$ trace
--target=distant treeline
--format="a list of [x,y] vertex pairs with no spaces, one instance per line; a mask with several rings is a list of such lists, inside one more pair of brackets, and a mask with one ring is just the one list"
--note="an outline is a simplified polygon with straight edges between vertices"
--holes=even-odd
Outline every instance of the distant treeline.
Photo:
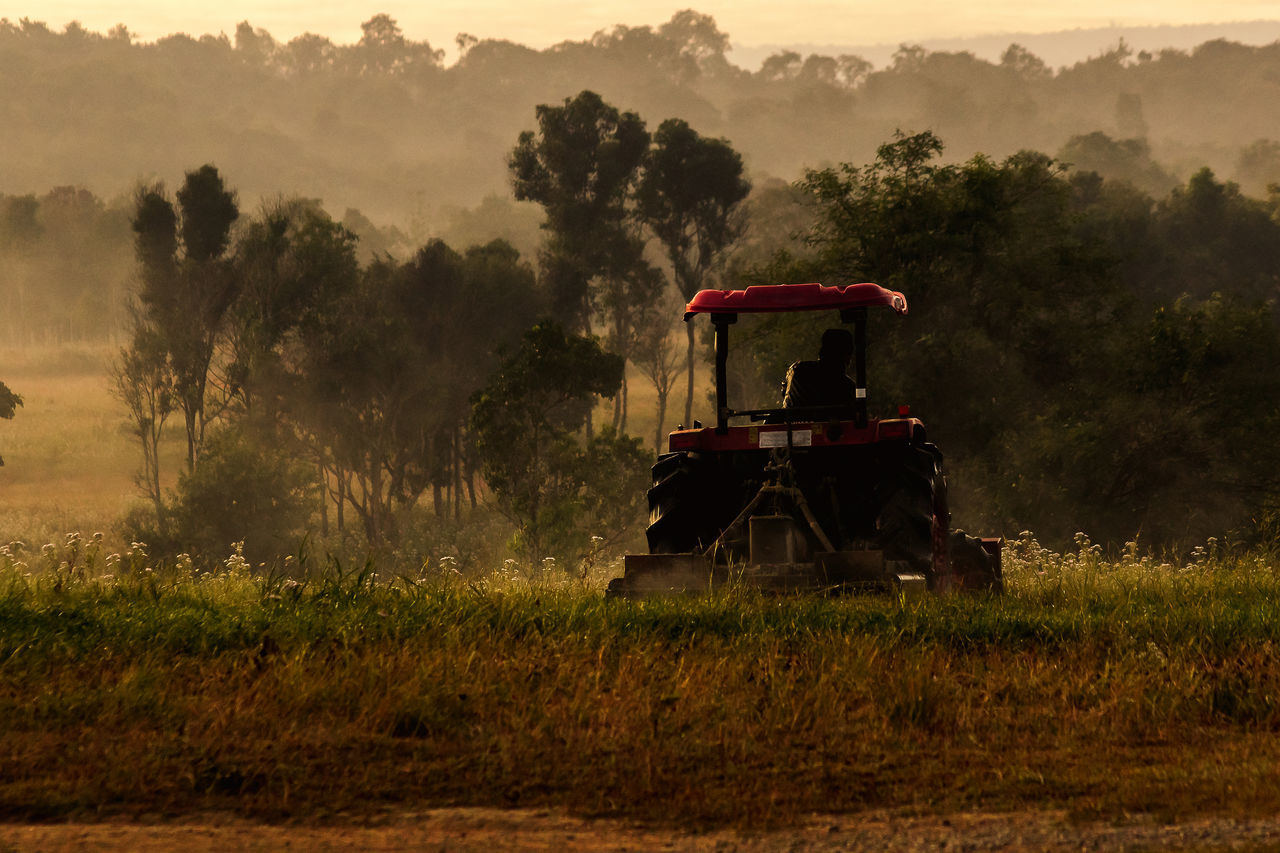
[[[686,9],[658,27],[618,27],[538,51],[509,41],[458,36],[459,60],[448,67],[436,46],[407,39],[394,20],[383,13],[365,22],[359,42],[342,45],[309,33],[283,43],[245,21],[231,37],[171,35],[151,43],[137,42],[123,26],[101,35],[71,23],[61,33],[29,20],[0,22],[0,125],[6,129],[0,192],[23,194],[62,184],[85,186],[104,196],[128,190],[141,176],[173,175],[195,162],[213,162],[233,176],[247,199],[304,192],[402,226],[420,243],[449,206],[472,207],[487,195],[506,192],[505,155],[537,103],[557,103],[587,87],[656,123],[677,115],[705,135],[726,138],[742,155],[754,181],[770,176],[793,180],[802,168],[830,162],[867,162],[895,129],[931,130],[948,141],[948,156],[960,161],[980,151],[998,157],[1026,148],[1057,154],[1075,137],[1096,133],[1127,142],[1129,155],[1153,156],[1165,174],[1149,176],[1166,190],[1205,164],[1257,195],[1280,176],[1280,44],[1256,47],[1215,40],[1190,51],[1133,52],[1121,46],[1056,72],[1027,50],[1011,44],[999,62],[904,45],[884,69],[857,57],[777,53],[752,72],[728,60],[729,38],[710,17]],[[1087,161],[1090,149],[1066,151]]]

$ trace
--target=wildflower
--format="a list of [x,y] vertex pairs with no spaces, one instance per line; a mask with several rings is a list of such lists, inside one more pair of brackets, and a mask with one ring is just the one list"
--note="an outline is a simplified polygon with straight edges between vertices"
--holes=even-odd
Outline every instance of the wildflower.
[[246,572],[251,568],[250,564],[243,555],[244,541],[242,540],[230,544],[234,552],[222,563],[229,573],[242,572]]

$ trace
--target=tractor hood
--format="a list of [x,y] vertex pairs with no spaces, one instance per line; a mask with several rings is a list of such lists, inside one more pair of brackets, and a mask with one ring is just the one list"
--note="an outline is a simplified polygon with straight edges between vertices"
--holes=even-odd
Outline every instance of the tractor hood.
[[702,290],[688,303],[684,317],[686,322],[698,314],[723,314],[781,312],[861,308],[873,306],[887,306],[899,314],[907,314],[907,301],[902,293],[886,289],[872,283],[862,283],[843,286],[825,286],[817,283],[752,286],[741,290]]

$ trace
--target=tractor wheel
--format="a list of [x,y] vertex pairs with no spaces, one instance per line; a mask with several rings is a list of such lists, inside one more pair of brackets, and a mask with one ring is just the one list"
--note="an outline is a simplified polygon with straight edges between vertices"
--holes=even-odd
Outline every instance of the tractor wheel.
[[935,539],[939,529],[944,530],[948,519],[939,517],[939,507],[945,507],[945,503],[939,499],[945,488],[941,475],[940,454],[931,444],[903,446],[900,456],[894,460],[885,476],[885,485],[888,496],[877,518],[876,545],[884,551],[887,559],[905,561],[926,577],[931,587],[934,576]]
[[951,533],[949,543],[950,557],[953,571],[958,580],[960,589],[971,591],[981,591],[999,593],[1003,593],[1003,581],[996,565],[983,546],[979,538],[967,535],[963,531],[957,530]]
[[676,452],[661,456],[653,467],[653,485],[647,492],[650,514],[650,523],[646,531],[650,553],[686,553],[700,550],[710,544],[718,534],[712,515],[713,492],[712,473],[700,453]]

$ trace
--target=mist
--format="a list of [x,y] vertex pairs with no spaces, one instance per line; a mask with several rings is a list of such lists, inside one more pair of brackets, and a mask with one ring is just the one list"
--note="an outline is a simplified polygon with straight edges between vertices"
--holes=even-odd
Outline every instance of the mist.
[[616,27],[539,50],[508,41],[461,38],[447,66],[442,45],[409,39],[387,15],[365,21],[359,41],[342,45],[312,34],[283,41],[245,21],[232,36],[176,34],[142,43],[121,26],[104,35],[71,25],[61,32],[25,20],[0,26],[0,78],[7,93],[6,152],[0,167],[0,191],[8,195],[41,194],[54,186],[75,185],[106,199],[129,193],[140,178],[172,176],[194,163],[212,162],[235,179],[246,203],[283,193],[318,197],[336,217],[351,207],[380,225],[395,224],[415,243],[448,227],[450,212],[474,207],[489,196],[509,197],[505,160],[514,137],[529,125],[536,104],[559,102],[587,87],[654,124],[677,115],[706,135],[725,138],[742,153],[753,180],[798,178],[802,169],[837,162],[866,162],[893,130],[931,130],[947,140],[947,157],[961,161],[979,152],[998,157],[1027,147],[1056,155],[1072,137],[1099,131],[1117,139],[1146,139],[1152,157],[1179,179],[1206,165],[1257,193],[1280,175],[1280,160],[1241,171],[1242,151],[1260,140],[1280,140],[1280,115],[1276,111],[1280,48],[1214,40],[1189,49],[1134,48],[1100,33],[1089,58],[1059,65],[1024,47],[971,52],[903,45],[888,58],[783,50],[763,58],[738,57],[714,19],[685,11],[659,27]]

